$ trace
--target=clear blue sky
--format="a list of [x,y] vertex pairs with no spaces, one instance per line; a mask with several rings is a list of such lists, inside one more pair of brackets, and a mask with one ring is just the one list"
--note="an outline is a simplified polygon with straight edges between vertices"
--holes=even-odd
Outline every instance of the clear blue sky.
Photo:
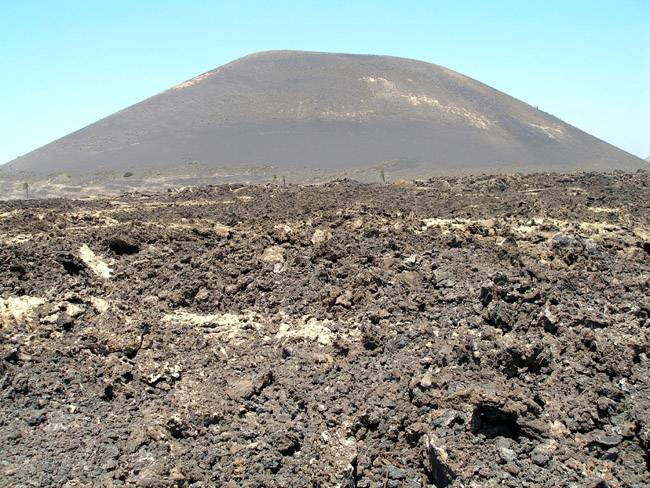
[[287,49],[382,54],[420,59],[442,65],[472,77],[545,110],[582,129],[642,157],[650,156],[650,0],[578,0],[372,1],[264,1],[135,0],[0,0],[0,164],[189,78],[251,52],[273,49]]

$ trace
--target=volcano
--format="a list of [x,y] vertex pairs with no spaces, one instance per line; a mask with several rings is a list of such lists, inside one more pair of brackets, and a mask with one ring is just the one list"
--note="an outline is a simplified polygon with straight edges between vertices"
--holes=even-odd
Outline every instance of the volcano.
[[12,161],[1,168],[4,174],[90,174],[105,171],[173,170],[193,164],[205,167],[272,167],[290,171],[335,173],[387,167],[408,177],[424,177],[431,173],[452,172],[472,173],[499,170],[517,171],[630,170],[647,167],[647,163],[570,125],[553,116],[468,77],[444,67],[410,59],[382,56],[286,51],[270,51],[250,55],[193,78]]

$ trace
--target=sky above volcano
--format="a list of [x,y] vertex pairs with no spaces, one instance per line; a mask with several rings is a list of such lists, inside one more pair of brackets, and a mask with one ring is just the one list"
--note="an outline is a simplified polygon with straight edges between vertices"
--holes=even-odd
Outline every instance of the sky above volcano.
[[590,1],[466,1],[452,2],[314,1],[244,2],[141,0],[135,3],[112,0],[3,0],[0,10],[0,135],[0,164],[10,160],[187,79],[252,52],[277,49],[379,54],[412,58],[446,66],[518,98],[642,158],[650,156],[650,7],[648,0]]

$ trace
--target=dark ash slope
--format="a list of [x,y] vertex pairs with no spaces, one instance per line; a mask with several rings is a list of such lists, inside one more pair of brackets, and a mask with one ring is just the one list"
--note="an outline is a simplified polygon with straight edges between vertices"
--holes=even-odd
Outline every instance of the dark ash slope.
[[127,169],[173,169],[195,161],[209,167],[269,165],[289,169],[336,171],[371,167],[388,162],[408,176],[424,176],[436,170],[472,171],[498,168],[519,170],[632,169],[647,166],[643,161],[526,104],[470,78],[440,66],[412,60],[382,56],[274,51],[250,55],[204,74],[106,118],[9,163],[4,169],[7,174],[26,172],[40,174],[63,172],[78,174]]

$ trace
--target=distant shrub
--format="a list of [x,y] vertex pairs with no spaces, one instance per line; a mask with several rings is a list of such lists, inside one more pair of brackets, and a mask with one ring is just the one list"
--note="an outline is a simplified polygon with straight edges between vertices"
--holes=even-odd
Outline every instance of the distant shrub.
[[123,174],[123,177],[127,178],[133,176],[133,173],[128,171]]

